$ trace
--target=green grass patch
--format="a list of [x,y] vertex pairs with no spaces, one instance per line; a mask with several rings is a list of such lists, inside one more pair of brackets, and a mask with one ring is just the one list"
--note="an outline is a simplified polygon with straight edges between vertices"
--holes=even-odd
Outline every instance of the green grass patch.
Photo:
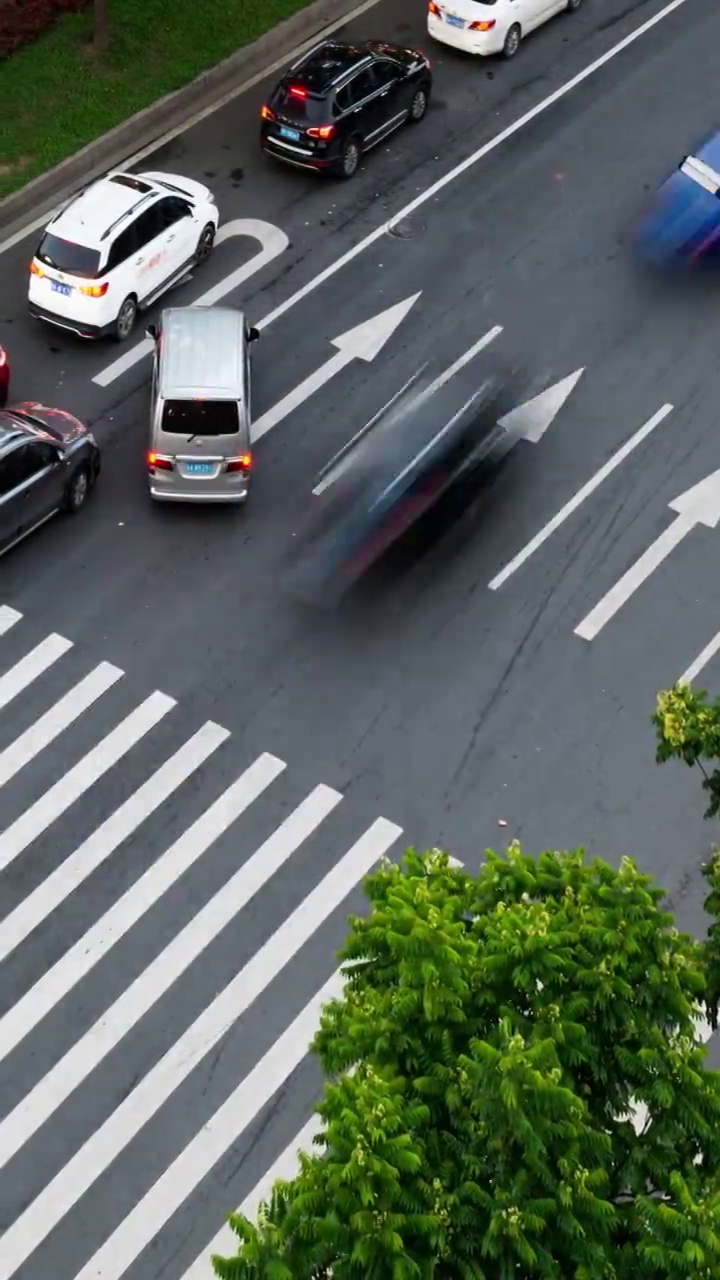
[[63,17],[53,30],[0,65],[4,101],[12,104],[12,110],[0,112],[0,198],[8,195],[159,98],[179,88],[305,6],[310,0],[110,0],[111,49],[100,57],[92,49],[92,9]]

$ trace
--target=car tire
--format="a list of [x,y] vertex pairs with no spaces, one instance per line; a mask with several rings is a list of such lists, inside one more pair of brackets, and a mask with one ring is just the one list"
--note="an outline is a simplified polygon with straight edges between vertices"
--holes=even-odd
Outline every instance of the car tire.
[[515,23],[508,30],[503,47],[502,56],[508,60],[512,58],[517,54],[522,38],[522,33],[520,25]]
[[422,121],[427,111],[429,103],[429,86],[423,85],[416,89],[411,102],[407,119],[409,124],[417,124]]
[[195,265],[199,267],[206,263],[213,252],[216,232],[216,229],[213,223],[208,223],[203,229],[197,245],[195,256]]
[[91,477],[90,468],[84,464],[77,467],[70,478],[65,492],[64,505],[66,511],[70,514],[77,514],[85,504],[91,488]]
[[137,317],[137,301],[134,295],[128,295],[121,306],[113,326],[113,336],[116,342],[125,342],[134,328]]
[[342,180],[349,181],[355,176],[359,167],[361,158],[361,149],[359,139],[355,137],[349,137],[343,145],[335,170],[335,175]]

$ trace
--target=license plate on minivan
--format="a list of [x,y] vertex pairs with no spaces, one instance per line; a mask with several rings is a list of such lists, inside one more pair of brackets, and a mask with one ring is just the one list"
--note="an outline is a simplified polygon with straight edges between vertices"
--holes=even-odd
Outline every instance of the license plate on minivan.
[[191,462],[186,464],[185,471],[191,475],[209,475],[213,474],[214,468],[214,464],[209,462]]

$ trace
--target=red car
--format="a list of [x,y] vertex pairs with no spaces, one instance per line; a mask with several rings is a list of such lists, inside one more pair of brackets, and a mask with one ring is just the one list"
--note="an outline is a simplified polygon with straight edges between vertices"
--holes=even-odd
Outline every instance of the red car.
[[5,406],[8,400],[10,379],[10,369],[9,362],[6,351],[0,345],[0,408]]

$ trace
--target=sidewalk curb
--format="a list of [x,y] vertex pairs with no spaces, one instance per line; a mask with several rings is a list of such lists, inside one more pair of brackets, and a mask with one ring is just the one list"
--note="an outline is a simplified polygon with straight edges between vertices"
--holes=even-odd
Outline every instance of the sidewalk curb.
[[0,202],[0,234],[18,232],[28,215],[51,207],[81,186],[120,164],[130,155],[141,150],[182,122],[183,118],[209,107],[235,88],[242,92],[242,82],[294,53],[298,46],[322,37],[329,26],[351,18],[358,6],[358,0],[314,0],[310,4],[222,62],[202,73],[188,85],[164,97],[100,137]]

